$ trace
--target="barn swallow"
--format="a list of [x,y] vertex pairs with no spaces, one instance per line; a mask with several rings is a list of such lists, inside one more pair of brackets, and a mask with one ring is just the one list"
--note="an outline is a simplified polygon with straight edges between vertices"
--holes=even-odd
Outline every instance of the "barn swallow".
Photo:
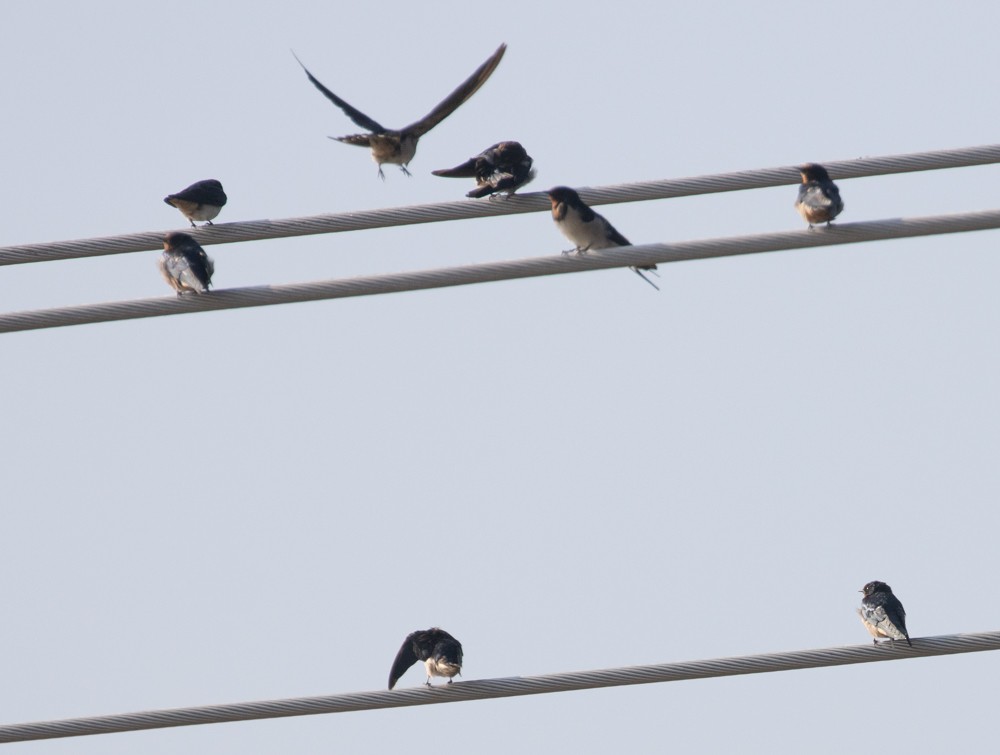
[[207,293],[214,270],[214,263],[194,238],[183,232],[171,232],[164,237],[164,250],[159,262],[160,271],[166,281],[181,296],[184,292]]
[[[602,216],[594,211],[582,201],[576,191],[570,188],[561,186],[550,189],[547,193],[551,201],[553,218],[560,231],[574,244],[576,248],[563,253],[575,252],[581,254],[591,249],[600,249],[618,246],[632,246],[630,242],[621,234]],[[629,266],[633,271],[658,291],[659,287],[643,274],[643,270],[655,273],[657,266],[653,265]]]
[[825,168],[818,164],[809,163],[800,166],[801,181],[795,207],[811,229],[816,224],[825,222],[828,226],[845,208],[838,188],[830,178]]
[[419,120],[399,130],[386,128],[339,97],[319,82],[295,55],[297,60],[314,86],[345,113],[353,122],[368,132],[360,134],[329,138],[357,146],[366,146],[371,149],[373,160],[379,165],[378,174],[384,181],[384,174],[381,166],[386,163],[399,165],[404,174],[410,175],[407,166],[414,156],[419,138],[425,134],[447,117],[474,94],[487,80],[496,68],[504,54],[507,45],[501,44],[492,56],[429,113]]
[[460,675],[463,656],[461,643],[447,632],[439,628],[414,631],[406,637],[394,661],[389,674],[388,689],[393,689],[399,678],[413,665],[419,660],[424,661],[427,673],[426,685],[431,686],[431,676],[449,677],[449,685],[455,675]]
[[905,610],[889,585],[880,581],[873,581],[866,584],[860,592],[863,592],[862,607],[858,611],[865,627],[874,638],[873,643],[878,645],[878,638],[888,638],[892,641],[906,639],[908,645],[912,646],[905,624]]
[[178,193],[169,195],[164,198],[164,202],[179,209],[182,213],[191,223],[195,228],[195,220],[206,221],[210,226],[212,220],[219,215],[222,208],[227,202],[227,197],[220,182],[214,179],[207,179],[195,183]]
[[505,141],[493,145],[455,168],[431,171],[433,175],[444,177],[475,178],[477,182],[476,188],[465,195],[470,198],[480,198],[505,192],[510,196],[519,188],[532,180],[537,173],[532,168],[533,161],[521,144],[515,141]]

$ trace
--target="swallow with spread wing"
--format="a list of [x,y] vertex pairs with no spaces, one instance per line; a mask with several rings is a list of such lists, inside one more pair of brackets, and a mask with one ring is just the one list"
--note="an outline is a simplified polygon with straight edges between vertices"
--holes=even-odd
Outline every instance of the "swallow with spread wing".
[[439,628],[415,631],[407,636],[397,654],[390,671],[387,689],[393,689],[400,677],[413,665],[419,661],[424,661],[427,674],[426,686],[431,686],[431,676],[447,677],[449,685],[455,676],[460,674],[463,657],[462,644],[447,632]]
[[477,183],[476,188],[465,195],[471,198],[481,198],[488,195],[493,196],[503,192],[509,197],[519,188],[531,181],[536,176],[536,171],[532,169],[533,160],[518,141],[505,141],[493,145],[460,165],[450,169],[433,170],[432,174],[437,176],[463,178],[474,177]]
[[354,123],[366,130],[366,133],[331,138],[344,143],[371,148],[372,158],[378,165],[378,176],[384,179],[382,164],[398,164],[405,175],[410,175],[407,166],[414,156],[419,138],[436,126],[467,100],[486,82],[498,65],[506,49],[506,44],[501,44],[491,57],[428,114],[419,120],[401,129],[390,129],[386,128],[339,97],[318,81],[296,56],[297,60],[314,86],[345,113]]

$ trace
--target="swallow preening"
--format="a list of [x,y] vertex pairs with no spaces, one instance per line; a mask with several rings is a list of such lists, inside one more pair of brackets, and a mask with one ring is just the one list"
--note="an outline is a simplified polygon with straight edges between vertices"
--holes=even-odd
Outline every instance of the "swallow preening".
[[213,179],[208,179],[197,182],[175,194],[171,194],[164,198],[164,202],[179,209],[186,218],[191,222],[191,226],[195,227],[195,220],[204,221],[211,225],[211,221],[218,216],[222,208],[227,202],[227,198],[220,181]]
[[865,627],[874,638],[873,643],[878,644],[879,638],[886,638],[893,641],[906,639],[908,645],[912,646],[905,624],[905,610],[889,585],[880,581],[873,581],[865,584],[861,591],[863,593],[862,606],[858,611]]
[[515,141],[505,141],[493,145],[455,168],[431,171],[433,175],[444,177],[475,178],[477,183],[476,188],[465,195],[470,198],[479,198],[506,192],[508,197],[518,189],[532,180],[537,172],[532,169],[533,161],[521,144]]
[[407,166],[414,156],[419,138],[436,126],[467,100],[486,82],[498,65],[506,49],[506,44],[501,44],[492,56],[429,113],[419,120],[401,129],[388,129],[346,102],[320,83],[296,56],[297,60],[314,86],[345,113],[353,122],[369,133],[330,138],[352,145],[370,147],[374,161],[378,164],[378,176],[384,179],[382,164],[398,164],[404,174],[410,175]]
[[388,689],[392,690],[399,679],[410,667],[419,661],[424,661],[427,674],[426,686],[431,686],[431,676],[447,677],[449,685],[455,676],[460,674],[463,657],[462,644],[447,632],[438,628],[414,631],[407,636],[397,654],[390,671],[388,683]]
[[186,292],[204,293],[208,291],[214,271],[214,263],[195,239],[188,234],[180,232],[171,232],[164,237],[164,249],[159,262],[160,271],[166,281],[180,296]]
[[816,224],[825,222],[828,226],[845,208],[838,188],[824,167],[818,164],[808,163],[800,167],[801,183],[795,204],[795,208],[811,228]]
[[[594,211],[583,202],[575,190],[561,186],[550,189],[547,193],[551,201],[553,218],[560,231],[575,245],[575,249],[567,251],[581,254],[591,249],[600,249],[618,246],[632,246],[630,242],[621,234],[602,216]],[[656,273],[657,265],[629,266],[633,271],[657,290],[658,286],[643,274],[644,270]]]

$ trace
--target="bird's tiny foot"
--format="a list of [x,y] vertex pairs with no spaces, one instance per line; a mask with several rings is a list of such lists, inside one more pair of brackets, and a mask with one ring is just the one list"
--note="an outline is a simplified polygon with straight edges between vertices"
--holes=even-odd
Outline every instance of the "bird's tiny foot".
[[583,255],[587,253],[591,247],[589,243],[586,247],[580,247],[578,246],[575,250],[578,255]]
[[381,167],[381,165],[379,165],[378,172],[378,176],[384,183],[385,179],[385,176],[383,171]]
[[401,165],[400,168],[403,173],[408,177],[412,177],[412,174],[410,173],[405,165]]
[[192,228],[196,228],[197,227],[194,221],[192,220],[190,220],[190,223]]
[[453,683],[453,679],[451,678],[450,677],[447,683],[449,685]]
[[578,249],[574,248],[573,249],[563,250],[561,252],[562,255],[569,255],[574,253],[578,251]]
[[206,225],[214,225],[214,224],[211,220],[207,220],[206,223]]
[[426,682],[425,681],[425,686],[430,687],[432,686],[429,676]]

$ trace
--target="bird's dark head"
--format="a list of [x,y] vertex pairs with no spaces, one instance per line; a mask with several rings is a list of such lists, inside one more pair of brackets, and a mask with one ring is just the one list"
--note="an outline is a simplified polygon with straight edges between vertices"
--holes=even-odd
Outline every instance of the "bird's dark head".
[[802,183],[807,183],[811,181],[830,181],[829,175],[825,168],[821,165],[812,163],[807,163],[799,167]]
[[565,204],[572,207],[578,207],[582,205],[582,201],[576,191],[568,187],[559,186],[546,191],[552,203],[553,208],[560,204]]
[[197,243],[193,237],[186,233],[180,232],[171,232],[166,235],[163,240],[164,248],[168,250],[172,248],[181,247]]
[[877,593],[892,593],[891,587],[886,583],[879,581],[872,581],[863,586],[861,591],[866,598]]

